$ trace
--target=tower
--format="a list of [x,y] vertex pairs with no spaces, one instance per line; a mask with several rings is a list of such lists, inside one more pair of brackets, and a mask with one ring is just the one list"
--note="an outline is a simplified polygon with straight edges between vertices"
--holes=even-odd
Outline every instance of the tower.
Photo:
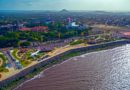
[[68,19],[68,23],[70,24],[72,22],[70,16]]

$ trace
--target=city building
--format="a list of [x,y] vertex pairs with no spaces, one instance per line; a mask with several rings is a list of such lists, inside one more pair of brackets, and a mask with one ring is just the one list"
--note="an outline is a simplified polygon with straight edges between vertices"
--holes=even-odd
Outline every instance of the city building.
[[18,30],[23,31],[28,31],[39,32],[43,32],[47,33],[48,31],[48,27],[46,26],[37,26],[35,27],[30,28],[24,27],[23,27]]

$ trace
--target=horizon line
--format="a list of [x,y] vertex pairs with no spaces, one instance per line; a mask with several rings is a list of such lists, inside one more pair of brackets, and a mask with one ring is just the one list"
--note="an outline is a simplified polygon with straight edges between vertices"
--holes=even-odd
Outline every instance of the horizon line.
[[92,12],[130,12],[130,11],[125,11],[113,10],[70,10],[66,9],[56,10],[34,10],[36,9],[28,10],[21,10],[23,9],[16,10],[18,9],[14,10],[16,9],[9,10],[5,10],[4,9],[0,10],[1,11],[60,11],[64,10],[71,11],[78,11],[79,13],[79,11]]

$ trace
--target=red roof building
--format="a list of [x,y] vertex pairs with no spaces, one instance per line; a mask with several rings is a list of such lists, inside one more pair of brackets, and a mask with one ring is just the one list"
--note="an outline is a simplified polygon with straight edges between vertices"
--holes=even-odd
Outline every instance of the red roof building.
[[123,38],[130,38],[130,32],[121,32]]
[[35,26],[37,27],[30,28],[24,27],[20,28],[20,31],[30,31],[39,32],[43,32],[47,33],[48,31],[48,27],[46,26]]
[[20,27],[20,31],[31,31],[31,28],[22,27],[21,29]]
[[48,32],[48,27],[46,26],[39,26],[31,28],[32,31],[41,32]]

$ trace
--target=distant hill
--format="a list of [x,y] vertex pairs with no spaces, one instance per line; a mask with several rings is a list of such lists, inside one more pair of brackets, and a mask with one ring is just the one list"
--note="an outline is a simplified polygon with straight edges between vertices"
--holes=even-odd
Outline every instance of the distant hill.
[[65,13],[70,12],[68,10],[64,9],[63,9],[59,12]]

